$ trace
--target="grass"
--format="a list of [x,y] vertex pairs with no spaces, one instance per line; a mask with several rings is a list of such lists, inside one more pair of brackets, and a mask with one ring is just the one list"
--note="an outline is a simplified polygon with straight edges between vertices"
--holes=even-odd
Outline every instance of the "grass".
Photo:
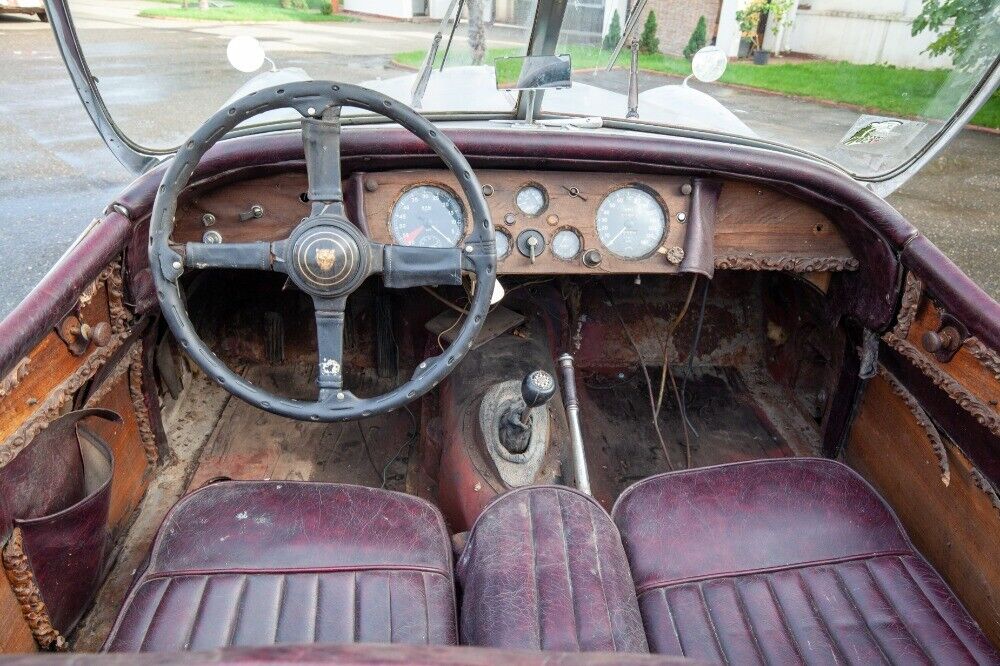
[[[759,66],[744,62],[730,62],[720,82],[800,97],[844,104],[891,116],[941,118],[950,114],[952,105],[948,103],[947,85],[950,73],[947,69],[925,70],[818,60],[783,63],[772,60],[771,65]],[[690,73],[690,64],[685,58],[662,54],[640,55],[640,69],[684,77]],[[570,47],[574,69],[583,70],[606,65],[609,54],[594,47]],[[996,93],[973,118],[972,124],[1000,130],[1000,93]],[[393,61],[408,67],[420,67],[424,53],[420,51],[398,53]],[[500,57],[520,54],[514,49],[490,49],[487,53],[487,62]],[[461,64],[467,55],[454,51],[449,56],[449,64]],[[627,55],[623,55],[618,64],[627,66]]]
[[285,9],[281,7],[280,0],[225,0],[229,7],[211,7],[206,10],[198,10],[198,0],[188,0],[188,9],[180,8],[181,0],[159,0],[171,6],[144,10],[139,13],[141,17],[206,20],[213,21],[256,22],[298,21],[302,22],[355,21],[355,18],[338,14],[325,14],[322,10],[330,5],[328,0],[307,0],[309,9]]

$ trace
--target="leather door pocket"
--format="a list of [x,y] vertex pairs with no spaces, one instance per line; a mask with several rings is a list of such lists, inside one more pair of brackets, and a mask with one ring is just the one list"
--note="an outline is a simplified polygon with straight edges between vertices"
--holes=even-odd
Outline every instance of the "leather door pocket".
[[43,649],[64,646],[62,636],[74,628],[93,599],[104,575],[109,533],[107,527],[114,467],[113,455],[108,445],[82,422],[89,417],[121,422],[119,414],[107,409],[84,409],[67,413],[42,430],[20,454],[0,471],[0,534],[3,540],[3,561],[5,572],[23,609],[26,595],[37,594],[44,605],[42,617],[25,618]]

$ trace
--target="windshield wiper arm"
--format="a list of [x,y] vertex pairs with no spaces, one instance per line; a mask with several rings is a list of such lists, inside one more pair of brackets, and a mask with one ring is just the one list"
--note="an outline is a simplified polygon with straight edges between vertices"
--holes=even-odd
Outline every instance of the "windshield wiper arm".
[[[429,80],[443,35],[450,19],[455,13],[456,8],[463,4],[465,0],[452,0],[444,15],[427,53],[423,61],[411,91],[411,107],[420,108]],[[448,47],[450,49],[451,38],[449,36]],[[459,20],[457,15],[455,21],[456,27]],[[454,27],[451,32],[452,37],[454,33]]]
[[649,0],[639,0],[632,9],[627,19],[620,39],[613,51],[605,71],[611,71],[616,63],[624,46],[634,31],[639,21],[639,19]]

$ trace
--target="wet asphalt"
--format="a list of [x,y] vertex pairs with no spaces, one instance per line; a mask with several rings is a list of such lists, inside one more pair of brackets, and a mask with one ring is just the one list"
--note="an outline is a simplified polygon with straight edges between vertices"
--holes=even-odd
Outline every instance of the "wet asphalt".
[[[136,2],[102,2],[98,19],[89,0],[76,0],[70,5],[77,14],[80,37],[94,61],[94,72],[107,102],[127,133],[141,135],[163,147],[180,142],[248,78],[230,68],[224,56],[227,37],[242,32],[269,34],[266,47],[282,67],[301,67],[317,78],[357,81],[400,74],[389,61],[391,52],[425,48],[435,29],[425,24],[365,23],[267,27],[135,20]],[[104,146],[77,97],[48,27],[31,18],[0,15],[0,186],[0,316],[6,315],[33,287],[85,227],[132,178]],[[1000,293],[1000,135],[966,130],[915,178],[888,199],[996,299]],[[811,127],[846,128],[858,117],[855,111],[716,86],[707,89],[762,136],[796,130],[806,142]],[[663,77],[642,75],[641,88],[664,84]],[[151,80],[145,88],[135,85],[139,74]],[[176,104],[178,88],[187,91],[184,104]],[[150,102],[163,104],[153,115]]]

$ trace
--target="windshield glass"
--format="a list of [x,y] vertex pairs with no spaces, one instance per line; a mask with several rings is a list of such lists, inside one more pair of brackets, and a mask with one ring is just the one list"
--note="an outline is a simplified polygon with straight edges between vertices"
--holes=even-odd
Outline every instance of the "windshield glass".
[[[554,52],[571,56],[573,86],[540,93],[539,117],[590,116],[703,131],[779,143],[823,157],[864,178],[892,172],[913,159],[962,108],[996,64],[1000,34],[1000,0],[814,0],[808,3],[797,0],[568,0]],[[296,80],[327,79],[366,85],[425,111],[513,117],[522,91],[496,89],[496,61],[527,54],[536,13],[552,26],[554,12],[536,12],[536,0],[72,0],[69,4],[83,49],[102,96],[120,130],[140,145],[163,150],[178,145],[227,101],[258,89]],[[231,39],[255,37],[267,58],[240,71],[226,57]],[[1000,98],[995,94],[971,121],[973,125],[1000,129]],[[276,112],[254,119],[257,124],[295,118],[295,112]],[[608,66],[616,46],[622,46],[613,67]]]

